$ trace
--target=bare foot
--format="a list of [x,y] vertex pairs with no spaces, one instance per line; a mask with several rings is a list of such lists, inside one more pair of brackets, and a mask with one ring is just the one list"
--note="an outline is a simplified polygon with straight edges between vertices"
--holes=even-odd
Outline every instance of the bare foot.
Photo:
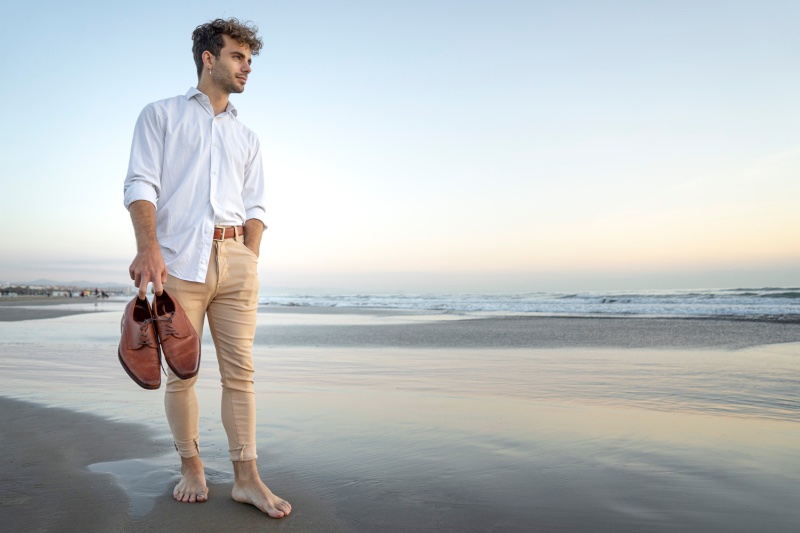
[[235,479],[231,497],[238,502],[252,504],[273,518],[281,518],[290,514],[292,509],[290,503],[273,494],[262,481],[257,471],[255,459],[250,461],[234,462]]
[[176,486],[173,492],[173,497],[179,501],[192,503],[197,502],[205,502],[208,498],[208,489],[206,483],[203,464],[198,455],[188,458],[181,458],[181,470],[182,476],[180,481]]

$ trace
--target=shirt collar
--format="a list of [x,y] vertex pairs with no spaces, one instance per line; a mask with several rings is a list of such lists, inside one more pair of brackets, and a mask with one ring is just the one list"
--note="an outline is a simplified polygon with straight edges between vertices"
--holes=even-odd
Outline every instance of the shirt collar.
[[[190,87],[190,88],[185,95],[186,100],[190,100],[193,98],[198,98],[210,105],[210,102],[207,96],[195,87]],[[238,112],[234,105],[229,101],[225,111],[230,113],[234,116],[238,116]]]

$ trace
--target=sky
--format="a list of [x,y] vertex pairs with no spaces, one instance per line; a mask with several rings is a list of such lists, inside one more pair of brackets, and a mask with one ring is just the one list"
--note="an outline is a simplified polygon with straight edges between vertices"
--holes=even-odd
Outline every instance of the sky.
[[126,282],[136,243],[122,193],[134,123],[146,103],[184,93],[197,82],[191,51],[191,30],[212,18],[234,16],[257,23],[265,44],[243,94],[232,96],[239,118],[261,138],[270,202],[259,270],[265,292],[500,292],[800,286],[800,87],[800,3],[792,1],[514,1],[510,0],[294,1],[59,2],[48,0],[5,7],[7,44],[0,96],[5,105],[0,133],[0,227],[3,231],[0,282],[40,279]]

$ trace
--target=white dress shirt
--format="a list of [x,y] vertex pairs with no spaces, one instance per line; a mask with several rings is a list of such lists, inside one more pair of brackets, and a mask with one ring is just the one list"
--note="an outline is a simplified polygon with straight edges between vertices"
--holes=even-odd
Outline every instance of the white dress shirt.
[[238,120],[236,110],[230,102],[225,111],[215,116],[208,96],[192,87],[186,94],[152,103],[145,107],[138,119],[134,133],[128,170],[124,186],[124,202],[127,209],[134,201],[145,200],[155,204],[157,236],[168,272],[179,279],[197,282],[205,282],[212,245],[214,225],[239,226],[249,219],[257,219],[265,223],[265,186],[259,140],[255,134]]

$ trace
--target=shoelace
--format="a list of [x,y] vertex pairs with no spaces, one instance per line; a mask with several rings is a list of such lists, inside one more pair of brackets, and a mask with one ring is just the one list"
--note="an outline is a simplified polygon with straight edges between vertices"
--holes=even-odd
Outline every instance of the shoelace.
[[153,321],[153,319],[146,319],[140,324],[139,341],[141,346],[155,347],[155,340],[153,335],[149,334],[148,327]]
[[[139,327],[140,328],[139,337],[140,346],[146,346],[153,347],[158,342],[157,338],[148,331],[148,326],[157,319],[149,318],[144,320],[143,320]],[[163,363],[159,356],[159,364],[165,376],[168,375]],[[171,316],[169,320],[171,321]]]
[[155,318],[152,320],[159,322],[164,322],[163,331],[161,324],[157,325],[158,329],[159,335],[177,335],[177,330],[173,327],[172,322],[175,312],[173,311],[166,316],[159,318]]

